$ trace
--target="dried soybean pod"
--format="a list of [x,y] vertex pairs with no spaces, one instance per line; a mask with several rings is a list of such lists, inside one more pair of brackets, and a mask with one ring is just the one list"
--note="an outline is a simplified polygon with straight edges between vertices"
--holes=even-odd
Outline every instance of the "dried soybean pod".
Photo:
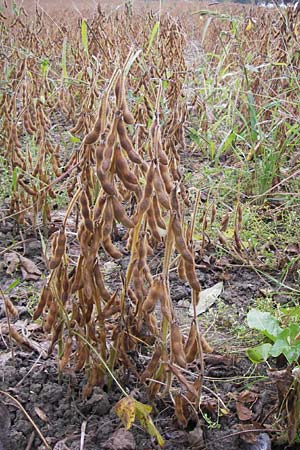
[[229,213],[227,212],[222,216],[221,223],[220,232],[225,232],[228,226],[229,220]]
[[72,338],[70,337],[68,337],[64,347],[64,352],[59,364],[60,370],[63,370],[67,364],[70,358],[72,350]]
[[148,314],[154,311],[156,303],[159,299],[161,294],[160,289],[161,291],[161,283],[159,278],[155,278],[152,282],[149,292],[142,306],[142,311],[146,314]]
[[157,198],[161,206],[168,210],[170,209],[170,203],[168,194],[166,193],[164,184],[157,166],[155,167],[153,183]]
[[179,258],[177,268],[178,275],[181,280],[185,282],[187,281],[187,276],[185,271],[184,260],[180,255]]
[[84,224],[87,230],[91,233],[93,233],[94,229],[92,219],[91,221],[91,216],[89,204],[89,200],[85,189],[83,189],[79,199],[80,207],[81,214],[83,218]]
[[100,142],[96,148],[95,153],[96,165],[96,169],[97,171],[101,169],[104,155],[105,144],[104,135]]
[[39,318],[43,311],[47,303],[49,297],[51,297],[51,292],[50,287],[46,284],[43,288],[40,297],[39,302],[37,306],[33,315],[33,320],[35,320]]
[[120,179],[123,181],[123,179],[131,184],[135,184],[136,185],[138,184],[138,180],[135,174],[130,169],[126,159],[122,154],[122,150],[118,144],[115,148],[116,168],[117,173]]
[[106,193],[112,196],[115,195],[117,195],[117,192],[112,182],[110,182],[109,178],[107,173],[105,172],[100,168],[98,168],[97,171],[97,175],[103,189]]
[[114,216],[112,202],[112,197],[108,196],[106,199],[105,205],[103,213],[102,222],[101,235],[103,240],[104,240],[111,234],[113,225]]
[[130,111],[128,106],[127,101],[125,94],[125,78],[123,75],[121,81],[123,85],[122,88],[122,93],[121,108],[123,115],[124,120],[126,124],[133,125],[135,121],[133,114]]
[[107,302],[110,300],[111,296],[111,295],[106,288],[104,282],[102,274],[98,260],[95,264],[94,269],[94,276],[95,282],[100,294],[101,298]]
[[164,182],[167,193],[170,194],[173,187],[173,183],[171,179],[169,174],[168,167],[163,164],[159,163],[159,167],[161,176]]
[[60,263],[65,252],[66,242],[66,236],[65,231],[66,230],[62,229],[58,232],[57,237],[56,245],[54,251],[54,252],[49,264],[49,268],[52,270],[58,267]]
[[134,223],[127,215],[125,209],[121,203],[117,198],[118,197],[114,196],[112,198],[112,202],[113,206],[114,216],[116,220],[124,225],[124,227],[129,228],[134,228]]
[[147,256],[146,237],[146,233],[141,233],[140,238],[138,244],[138,251],[137,268],[140,273],[147,264]]
[[71,134],[78,133],[83,129],[85,121],[85,119],[84,115],[80,115],[80,116],[77,121],[74,127],[69,130],[69,131]]
[[188,248],[186,243],[183,237],[183,232],[182,227],[179,220],[178,215],[175,211],[172,215],[171,220],[172,232],[173,230],[175,240],[175,244],[176,248],[183,258],[192,265],[194,263],[194,259],[191,253]]
[[110,236],[109,236],[101,242],[104,249],[111,257],[115,259],[119,259],[123,257],[123,255],[113,244]]
[[151,201],[151,197],[153,190],[154,169],[155,169],[153,161],[152,161],[148,169],[147,175],[146,178],[146,182],[142,199],[138,206],[138,210],[137,215],[139,217],[143,215],[148,209],[150,205]]
[[193,320],[191,324],[191,325],[188,338],[185,344],[184,349],[187,363],[189,363],[193,361],[197,352],[197,327],[195,321]]
[[103,155],[102,168],[103,171],[107,171],[110,167],[115,144],[117,137],[117,127],[120,120],[120,112],[115,112],[113,122],[110,130],[108,134],[105,142],[105,146]]
[[201,344],[203,352],[206,353],[212,353],[214,351],[213,347],[210,346],[207,342],[204,336],[201,333],[200,338]]
[[146,368],[143,372],[140,377],[140,382],[143,383],[148,379],[146,378],[151,378],[159,367],[160,359],[162,351],[161,349],[161,345],[157,345],[153,354]]
[[7,311],[11,317],[17,317],[18,315],[18,311],[14,305],[9,298],[4,298],[5,303]]
[[46,332],[50,332],[56,320],[58,311],[58,307],[56,301],[52,301],[47,316],[46,320],[43,326],[43,330]]
[[172,315],[170,303],[170,299],[166,288],[164,282],[162,278],[160,278],[160,285],[161,291],[160,300],[161,308],[161,312],[165,319],[170,323],[172,320]]
[[155,218],[157,224],[159,228],[166,230],[166,226],[164,221],[161,215],[161,211],[159,205],[156,194],[153,197],[153,206]]
[[195,265],[194,258],[192,263],[191,263],[185,259],[184,260],[183,262],[186,276],[191,287],[193,289],[197,292],[199,292],[201,291],[201,287],[199,282],[196,276]]
[[210,224],[212,225],[214,223],[216,216],[216,210],[217,212],[215,204],[212,205],[211,213]]
[[99,220],[101,216],[106,199],[105,194],[104,196],[102,192],[99,192],[97,199],[94,206],[93,213],[93,218],[94,222],[100,221]]
[[120,119],[118,123],[117,129],[119,137],[119,141],[121,146],[126,152],[128,156],[131,161],[137,164],[142,164],[142,160],[138,153],[134,150],[133,146],[127,134],[126,128],[122,119]]
[[161,242],[161,237],[158,230],[156,221],[154,213],[153,205],[150,202],[150,205],[147,211],[147,218],[149,227],[151,231],[151,236],[152,234],[153,238],[159,242]]
[[182,337],[179,326],[174,321],[171,325],[171,345],[172,355],[176,364],[183,368],[187,367],[186,366],[186,361],[184,349],[182,339]]

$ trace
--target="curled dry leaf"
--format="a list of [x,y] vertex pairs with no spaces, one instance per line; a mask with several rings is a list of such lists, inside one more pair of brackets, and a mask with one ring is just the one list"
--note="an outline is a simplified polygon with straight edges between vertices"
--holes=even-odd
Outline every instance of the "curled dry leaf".
[[20,268],[22,274],[23,280],[29,280],[36,281],[41,277],[41,272],[33,261],[27,258],[22,256],[15,252],[9,252],[4,255],[4,261],[7,265],[7,273],[12,274]]

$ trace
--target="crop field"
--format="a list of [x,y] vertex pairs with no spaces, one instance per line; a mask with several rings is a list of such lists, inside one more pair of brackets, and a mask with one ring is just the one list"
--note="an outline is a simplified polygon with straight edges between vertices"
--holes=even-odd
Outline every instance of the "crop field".
[[209,4],[197,1],[67,1],[1,1],[0,10],[0,256],[0,450],[148,450],[152,449],[255,450],[299,449],[300,443],[300,121],[300,6],[266,8],[232,3]]

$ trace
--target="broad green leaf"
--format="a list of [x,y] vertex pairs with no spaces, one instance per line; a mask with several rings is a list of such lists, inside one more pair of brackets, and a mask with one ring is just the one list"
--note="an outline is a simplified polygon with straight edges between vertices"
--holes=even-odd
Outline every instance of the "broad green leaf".
[[67,70],[67,65],[66,61],[67,55],[67,38],[65,37],[63,41],[62,54],[62,73],[63,79],[68,77]]
[[88,45],[87,28],[87,24],[85,19],[82,20],[81,29],[81,35],[83,48],[84,48],[88,56]]
[[248,357],[252,362],[256,364],[266,360],[270,357],[270,353],[272,348],[272,344],[268,343],[264,344],[262,344],[255,347],[247,350],[246,353]]
[[273,315],[268,312],[263,312],[256,309],[251,309],[247,315],[247,322],[249,327],[260,331],[270,339],[274,342],[277,336],[282,332],[282,328],[280,327],[277,319]]
[[286,357],[289,363],[295,362],[300,356],[300,326],[294,323],[287,328],[282,331],[277,337],[276,341],[272,348],[271,355],[276,357],[282,354]]
[[151,31],[149,38],[148,49],[147,47],[146,55],[147,55],[152,47],[155,37],[159,30],[160,24],[160,23],[158,20],[154,25]]

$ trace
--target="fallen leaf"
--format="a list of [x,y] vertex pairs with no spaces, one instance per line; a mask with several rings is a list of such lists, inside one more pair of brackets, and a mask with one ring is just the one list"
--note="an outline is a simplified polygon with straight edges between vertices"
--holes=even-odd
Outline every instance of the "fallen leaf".
[[7,266],[7,268],[6,273],[11,275],[12,274],[18,269],[20,263],[18,254],[15,252],[4,253],[4,261]]
[[7,273],[11,275],[20,268],[21,270],[22,276],[24,280],[29,280],[36,281],[41,277],[41,272],[33,261],[29,259],[22,256],[15,252],[9,252],[4,255],[4,260],[7,266]]
[[250,420],[251,419],[253,414],[252,412],[245,404],[238,401],[236,403],[236,409],[239,420],[244,421]]
[[24,280],[29,280],[36,281],[40,278],[41,274],[41,272],[33,261],[20,255],[19,257],[21,266],[21,270],[22,274]]
[[44,411],[40,408],[36,406],[34,408],[35,412],[40,419],[46,423],[50,422],[49,421],[48,417],[47,416]]
[[[222,292],[223,288],[223,282],[219,282],[210,288],[201,291],[196,309],[196,315],[199,315],[203,313],[209,309],[216,301]],[[193,306],[191,303],[189,311],[189,315],[192,316],[194,315],[193,310]]]

